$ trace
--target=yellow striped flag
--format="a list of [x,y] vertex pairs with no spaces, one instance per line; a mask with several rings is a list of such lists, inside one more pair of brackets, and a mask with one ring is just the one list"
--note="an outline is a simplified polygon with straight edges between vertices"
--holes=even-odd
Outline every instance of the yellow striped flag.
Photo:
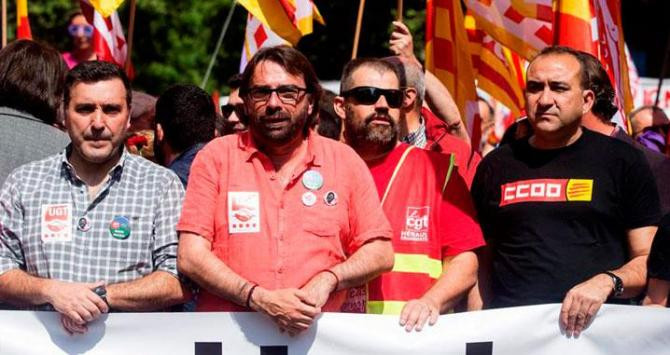
[[125,0],[89,0],[90,4],[95,8],[95,10],[101,14],[103,18],[110,17],[123,2]]
[[469,132],[473,146],[477,146],[480,140],[481,132],[474,73],[471,57],[468,47],[468,40],[464,24],[464,19],[460,0],[427,0],[426,15],[426,56],[425,61],[426,69],[434,74],[447,88],[452,95]]
[[316,6],[309,0],[237,0],[241,5],[245,7],[250,14],[268,28],[282,38],[288,41],[293,45],[297,44],[301,37],[312,32],[313,28],[313,19],[323,24],[324,22]]
[[527,59],[531,59],[540,49],[553,44],[553,26],[554,14],[552,0],[465,0],[465,4],[477,21],[477,26],[503,45]]
[[31,29],[28,17],[28,11],[27,0],[17,0],[16,4],[17,6],[17,39],[32,39]]
[[525,105],[523,90],[525,86],[525,62],[518,54],[513,52],[496,41],[482,30],[478,28],[475,18],[468,13],[465,17],[465,26],[469,42],[469,46],[478,87],[485,91],[509,109],[514,117],[520,117]]

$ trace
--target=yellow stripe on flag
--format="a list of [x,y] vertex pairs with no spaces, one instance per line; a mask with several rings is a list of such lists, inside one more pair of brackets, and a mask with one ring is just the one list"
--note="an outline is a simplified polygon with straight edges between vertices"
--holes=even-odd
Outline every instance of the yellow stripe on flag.
[[583,20],[590,24],[592,15],[591,9],[588,1],[582,1],[574,0],[564,1],[565,0],[556,2],[556,10],[564,14],[567,14]]
[[431,278],[435,279],[439,278],[442,272],[442,260],[434,259],[422,254],[404,254],[396,253],[394,266],[392,272],[400,272],[417,273],[428,274]]
[[19,18],[28,16],[28,11],[27,0],[17,0],[17,17]]
[[91,5],[105,18],[111,16],[116,9],[122,4],[124,0],[90,0]]

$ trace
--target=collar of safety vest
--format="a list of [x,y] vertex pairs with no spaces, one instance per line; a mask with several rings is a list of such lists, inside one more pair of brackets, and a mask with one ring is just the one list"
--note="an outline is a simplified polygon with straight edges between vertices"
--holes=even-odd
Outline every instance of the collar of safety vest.
[[[319,140],[321,137],[311,129],[309,128],[307,138],[307,148],[306,163],[315,166],[320,166],[322,165],[321,161],[322,159],[319,154],[315,154],[316,151],[320,149],[321,142]],[[257,154],[266,154],[259,150],[249,130],[247,130],[238,134],[238,146],[246,153],[245,157],[245,161],[249,161]]]

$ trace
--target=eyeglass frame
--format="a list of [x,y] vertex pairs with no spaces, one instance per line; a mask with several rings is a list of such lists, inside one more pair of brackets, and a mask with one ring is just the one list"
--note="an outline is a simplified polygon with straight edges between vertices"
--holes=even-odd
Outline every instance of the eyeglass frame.
[[[240,94],[249,98],[256,103],[263,102],[267,102],[271,97],[274,92],[281,103],[293,106],[298,104],[306,94],[312,93],[311,89],[305,87],[301,87],[294,85],[281,85],[275,88],[271,88],[267,86],[256,86],[246,89],[240,89]],[[297,96],[293,99],[289,100],[295,100],[295,102],[287,102],[280,96],[279,90],[287,88],[296,89],[297,91]],[[264,89],[268,91],[263,98],[254,98],[252,91],[259,89]]]

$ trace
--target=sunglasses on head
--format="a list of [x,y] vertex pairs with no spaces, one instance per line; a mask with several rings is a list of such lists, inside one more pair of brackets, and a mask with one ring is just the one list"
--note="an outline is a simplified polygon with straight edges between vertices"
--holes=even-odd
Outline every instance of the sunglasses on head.
[[82,34],[87,37],[92,37],[93,33],[93,26],[92,26],[88,24],[72,24],[68,26],[68,33],[72,36],[76,36],[80,34]]
[[400,108],[402,105],[404,97],[404,91],[397,89],[384,89],[366,86],[361,86],[346,91],[342,93],[342,97],[351,97],[360,104],[369,105],[375,104],[379,100],[380,96],[384,96],[389,107],[394,108]]

